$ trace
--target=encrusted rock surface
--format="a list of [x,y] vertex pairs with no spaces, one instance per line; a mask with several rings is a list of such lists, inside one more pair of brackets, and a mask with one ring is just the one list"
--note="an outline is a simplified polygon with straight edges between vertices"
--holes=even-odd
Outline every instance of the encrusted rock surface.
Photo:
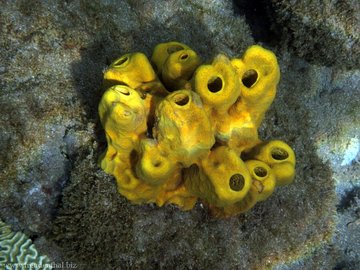
[[[115,58],[129,51],[142,51],[149,55],[155,44],[173,39],[189,45],[206,59],[211,59],[216,53],[223,52],[231,56],[240,56],[248,46],[254,43],[251,32],[243,17],[236,12],[231,1],[192,1],[188,0],[154,1],[61,1],[30,1],[9,1],[2,3],[0,13],[0,147],[1,153],[0,170],[0,217],[16,231],[23,230],[33,241],[40,252],[47,255],[54,261],[72,261],[78,263],[79,269],[108,269],[121,266],[140,269],[159,268],[172,269],[176,266],[195,269],[224,268],[326,269],[355,269],[360,267],[359,229],[359,151],[360,73],[357,62],[349,62],[340,51],[336,63],[328,61],[335,46],[324,52],[322,48],[297,46],[296,55],[305,56],[305,60],[292,55],[294,48],[275,40],[271,40],[272,49],[278,57],[282,75],[277,95],[261,129],[261,138],[278,138],[285,141],[294,148],[298,158],[297,175],[293,185],[278,189],[271,198],[243,216],[222,220],[212,220],[199,203],[193,211],[182,212],[174,207],[132,206],[117,193],[114,179],[104,173],[97,165],[97,158],[106,145],[97,115],[97,105],[102,94],[101,83],[103,69]],[[347,42],[358,42],[355,32]],[[316,24],[311,24],[312,28],[324,31]],[[280,31],[288,27],[280,22]],[[341,71],[349,66],[354,71]]]
[[298,56],[303,57],[312,63],[330,66],[336,66],[343,69],[355,69],[360,67],[360,2],[356,0],[332,1],[311,0],[295,1],[282,1],[274,0],[270,5],[270,11],[272,15],[274,23],[281,27],[281,38]]
[[305,59],[313,64],[329,66],[333,66],[339,69],[358,69],[360,65],[360,2],[356,0],[328,1],[314,0],[273,0],[269,1],[263,0],[256,0],[252,1],[242,0],[233,0],[236,6],[235,11],[246,19],[251,29],[255,41],[262,41],[273,44],[275,46],[281,46],[285,49],[290,51],[296,55]]

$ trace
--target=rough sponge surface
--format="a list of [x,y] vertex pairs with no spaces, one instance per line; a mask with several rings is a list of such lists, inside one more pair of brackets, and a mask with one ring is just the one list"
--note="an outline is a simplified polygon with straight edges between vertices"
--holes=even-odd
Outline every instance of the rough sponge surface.
[[100,119],[105,131],[108,145],[99,162],[101,167],[116,178],[119,192],[134,203],[155,203],[159,206],[170,203],[178,205],[183,210],[192,209],[198,198],[205,202],[215,217],[227,217],[244,212],[252,208],[256,203],[264,200],[272,194],[276,186],[286,185],[293,181],[295,172],[295,155],[290,146],[281,141],[261,141],[258,136],[258,129],[275,96],[280,73],[276,57],[272,52],[256,45],[249,47],[241,58],[230,59],[226,56],[221,54],[215,57],[211,63],[202,64],[199,55],[186,45],[178,42],[170,42],[157,45],[150,60],[143,54],[138,52],[127,54],[114,61],[104,73],[104,86],[109,87],[105,92],[99,104]]

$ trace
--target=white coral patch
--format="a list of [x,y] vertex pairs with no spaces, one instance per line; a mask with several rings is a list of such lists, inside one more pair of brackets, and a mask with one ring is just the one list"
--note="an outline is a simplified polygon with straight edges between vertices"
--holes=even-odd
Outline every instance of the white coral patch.
[[345,166],[351,164],[353,160],[355,160],[360,150],[360,142],[358,138],[356,137],[350,139],[349,143],[348,143],[343,156],[343,160],[342,161],[341,166]]

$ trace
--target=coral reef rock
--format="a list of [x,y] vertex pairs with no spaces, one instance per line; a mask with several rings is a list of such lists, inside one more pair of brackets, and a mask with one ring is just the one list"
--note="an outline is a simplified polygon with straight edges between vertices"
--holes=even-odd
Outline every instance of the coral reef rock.
[[51,260],[46,256],[40,255],[32,242],[26,235],[20,232],[13,232],[10,227],[0,220],[0,265],[1,269],[25,269],[29,268],[34,269],[52,269]]

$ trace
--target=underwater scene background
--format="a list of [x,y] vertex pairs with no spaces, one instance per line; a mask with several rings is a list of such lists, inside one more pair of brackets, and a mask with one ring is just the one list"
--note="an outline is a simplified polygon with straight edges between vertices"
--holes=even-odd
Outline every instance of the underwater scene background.
[[[151,0],[57,1],[0,1],[0,220],[0,269],[26,269],[32,262],[39,268],[70,269],[360,269],[360,165],[360,2],[356,0],[334,1],[285,1],[279,0],[263,1],[178,0],[160,1]],[[246,213],[224,219],[214,219],[200,200],[191,211],[182,211],[173,205],[158,207],[152,204],[134,205],[118,193],[115,180],[98,166],[99,157],[106,147],[106,139],[98,114],[98,105],[103,94],[103,73],[115,59],[128,52],[144,52],[149,58],[156,44],[175,40],[186,44],[200,55],[203,61],[210,61],[220,52],[231,58],[241,57],[249,46],[257,44],[275,53],[280,69],[280,80],[275,98],[259,129],[259,137],[264,140],[279,139],[291,146],[296,155],[296,169],[294,182],[287,186],[277,188],[271,196]]]

